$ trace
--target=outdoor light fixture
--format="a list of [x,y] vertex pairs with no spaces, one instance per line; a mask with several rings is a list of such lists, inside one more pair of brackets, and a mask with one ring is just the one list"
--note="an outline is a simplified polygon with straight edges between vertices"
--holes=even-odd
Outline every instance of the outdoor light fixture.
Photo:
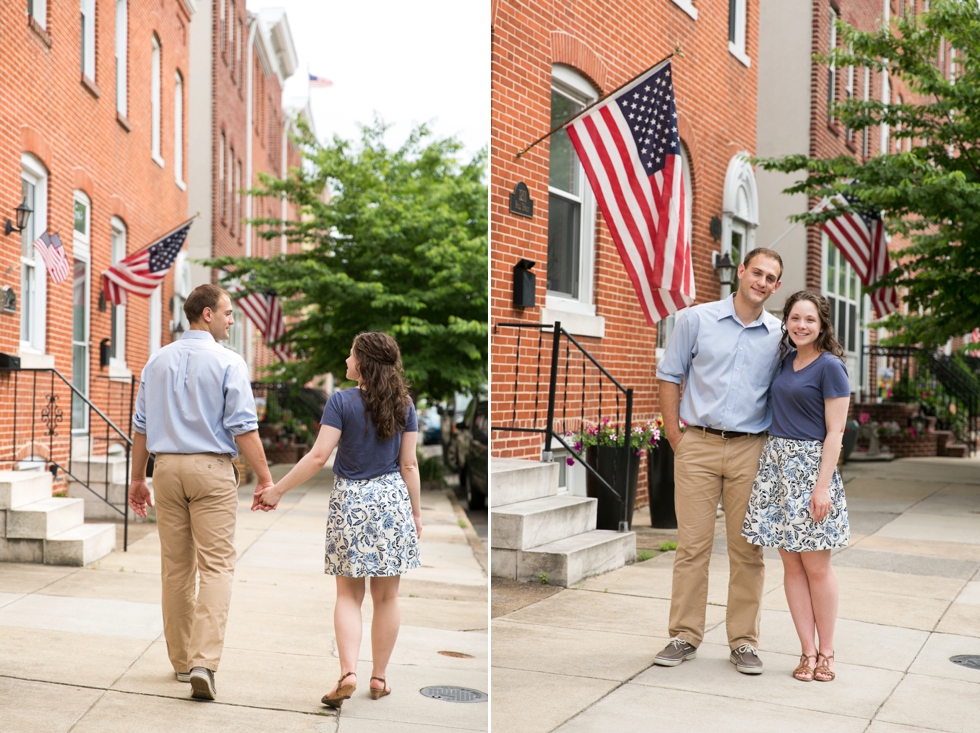
[[729,285],[729,287],[733,287],[735,264],[728,252],[720,253],[715,252],[713,255],[713,267],[718,276],[719,280],[722,285]]
[[13,224],[10,219],[5,220],[4,231],[7,237],[16,230],[18,233],[23,231],[26,227],[33,209],[27,207],[26,198],[15,208],[16,214],[16,225]]

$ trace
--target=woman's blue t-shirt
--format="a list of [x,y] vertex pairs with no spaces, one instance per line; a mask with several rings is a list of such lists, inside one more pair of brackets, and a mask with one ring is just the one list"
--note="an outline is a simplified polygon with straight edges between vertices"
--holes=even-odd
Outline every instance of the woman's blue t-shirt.
[[769,431],[774,437],[811,441],[822,441],[826,438],[825,399],[850,396],[850,385],[846,369],[842,360],[829,352],[822,352],[812,363],[797,371],[793,370],[793,361],[797,352],[793,349],[783,360],[781,370],[773,382],[771,392],[773,420]]
[[[398,458],[401,446],[401,434],[396,434],[386,441],[379,441],[370,414],[365,410],[359,386],[346,390],[338,391],[331,395],[325,407],[321,423],[342,430],[333,469],[334,473],[339,477],[352,480],[368,479],[400,470]],[[418,427],[415,407],[411,402],[406,411],[406,421],[405,432],[418,432]]]

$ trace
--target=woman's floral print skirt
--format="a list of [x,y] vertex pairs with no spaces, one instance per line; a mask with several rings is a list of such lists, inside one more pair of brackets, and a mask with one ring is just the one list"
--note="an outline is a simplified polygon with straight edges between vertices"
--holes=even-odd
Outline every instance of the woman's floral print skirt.
[[352,480],[336,477],[330,500],[326,531],[325,574],[351,577],[397,576],[420,566],[419,545],[407,487],[398,471],[370,479]]
[[823,442],[786,439],[769,436],[764,447],[743,526],[742,535],[752,544],[780,548],[793,552],[814,551],[843,547],[849,543],[850,533],[843,484],[839,472],[835,469],[830,486],[831,510],[820,523],[814,523],[809,508],[812,492],[818,478],[823,447]]

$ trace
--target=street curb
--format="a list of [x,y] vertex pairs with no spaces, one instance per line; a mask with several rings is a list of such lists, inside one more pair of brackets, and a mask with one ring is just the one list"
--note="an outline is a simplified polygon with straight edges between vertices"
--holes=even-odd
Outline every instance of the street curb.
[[461,523],[461,527],[465,534],[473,552],[485,575],[488,575],[488,551],[479,538],[454,492],[451,488],[446,487],[445,492],[453,506],[457,516]]

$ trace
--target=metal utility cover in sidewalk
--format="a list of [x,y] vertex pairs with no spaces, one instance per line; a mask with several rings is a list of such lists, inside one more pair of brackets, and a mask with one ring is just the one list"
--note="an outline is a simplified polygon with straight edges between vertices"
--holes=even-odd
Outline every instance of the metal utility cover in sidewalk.
[[424,696],[450,702],[471,703],[488,701],[488,694],[475,690],[454,686],[431,686],[420,689],[420,691]]
[[958,665],[978,670],[980,670],[980,655],[958,655],[956,656],[950,657],[950,661]]

